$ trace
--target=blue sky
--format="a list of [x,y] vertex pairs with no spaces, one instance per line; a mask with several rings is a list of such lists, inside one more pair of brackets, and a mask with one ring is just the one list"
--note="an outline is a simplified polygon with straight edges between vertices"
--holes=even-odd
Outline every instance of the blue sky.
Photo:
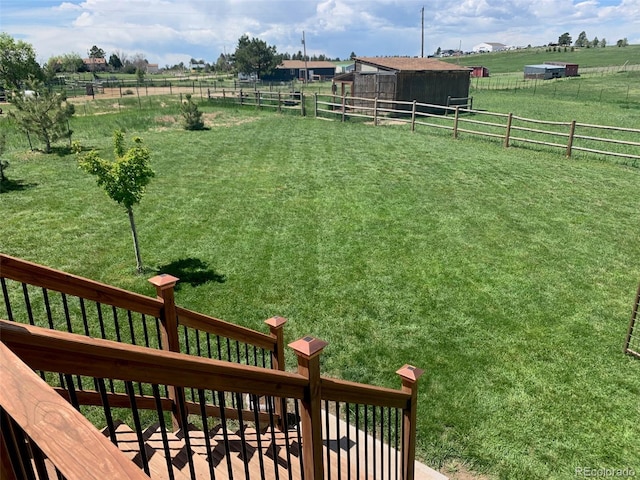
[[214,62],[222,52],[234,52],[239,37],[245,33],[277,47],[278,52],[294,53],[302,49],[301,40],[304,30],[308,53],[345,58],[353,51],[360,56],[421,55],[421,8],[425,9],[425,55],[433,53],[437,48],[469,50],[480,42],[498,42],[513,46],[544,45],[568,31],[574,40],[584,30],[589,38],[605,38],[610,46],[623,37],[633,44],[640,44],[640,0],[302,0],[0,0],[0,30],[32,44],[41,63],[54,54],[77,53],[84,57],[93,44],[110,54],[143,55],[152,63],[171,65],[194,58]]

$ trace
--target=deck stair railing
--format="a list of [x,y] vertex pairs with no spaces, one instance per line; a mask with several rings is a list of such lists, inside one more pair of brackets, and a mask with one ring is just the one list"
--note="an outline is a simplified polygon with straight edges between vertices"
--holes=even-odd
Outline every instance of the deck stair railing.
[[[0,273],[7,320],[0,320],[0,340],[55,391],[81,412],[151,478],[324,479],[412,480],[414,471],[417,381],[422,371],[408,365],[399,370],[403,386],[401,391],[327,378],[320,374],[320,356],[326,343],[309,336],[289,344],[298,357],[298,373],[285,373],[282,326],[286,320],[276,317],[268,320],[271,335],[265,335],[177,307],[172,303],[174,278],[156,277],[158,299],[145,297],[2,255]],[[48,452],[33,454],[38,444],[18,418],[14,418],[4,398],[1,403],[3,419],[16,427],[11,430],[27,432],[13,441],[34,465],[37,459],[46,459],[47,472],[58,465]],[[86,312],[88,301],[118,309],[107,326],[95,328]],[[21,471],[25,456],[2,450],[3,472]],[[182,338],[169,335],[165,329],[172,311],[176,326],[188,329]],[[137,317],[150,326],[143,335],[130,334],[130,319]],[[166,346],[189,341],[190,355],[169,350]],[[119,339],[115,325],[120,317],[126,319]],[[6,478],[49,478],[41,475],[10,475]],[[141,346],[122,339],[145,338]],[[53,307],[52,292],[62,300]],[[269,354],[263,362],[259,347]],[[206,358],[214,356],[221,350],[224,358]]]

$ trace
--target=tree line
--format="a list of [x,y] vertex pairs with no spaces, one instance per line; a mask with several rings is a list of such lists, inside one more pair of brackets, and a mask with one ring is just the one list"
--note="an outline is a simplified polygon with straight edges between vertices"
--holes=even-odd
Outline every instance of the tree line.
[[[583,48],[604,48],[609,44],[605,38],[599,39],[597,36],[590,40],[587,36],[586,32],[582,30],[573,44],[574,47]],[[549,46],[562,46],[567,47],[571,46],[573,40],[571,36],[567,31],[559,36],[557,44],[550,43]],[[617,40],[616,45],[618,47],[625,47],[629,45],[627,38]]]

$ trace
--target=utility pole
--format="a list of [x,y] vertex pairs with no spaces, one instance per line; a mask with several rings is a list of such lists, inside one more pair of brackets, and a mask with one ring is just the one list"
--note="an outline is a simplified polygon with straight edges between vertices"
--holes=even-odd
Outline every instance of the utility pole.
[[425,57],[424,56],[424,5],[421,10],[422,24],[422,34],[421,53],[421,58]]
[[305,36],[305,32],[303,31],[302,41],[303,47],[303,52],[305,65],[305,69],[304,84],[306,84],[308,79],[308,71],[307,62],[306,47]]

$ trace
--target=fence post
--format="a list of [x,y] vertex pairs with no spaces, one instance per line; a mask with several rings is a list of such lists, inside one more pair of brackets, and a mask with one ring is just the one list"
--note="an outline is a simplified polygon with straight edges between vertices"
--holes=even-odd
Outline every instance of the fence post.
[[304,480],[324,480],[321,410],[320,354],[327,343],[319,339],[308,336],[289,344],[298,357],[298,373],[308,379],[308,390],[305,394],[305,398],[301,401],[302,407],[300,414],[302,425],[302,452],[304,468]]
[[281,113],[282,111],[281,97],[281,93],[282,92],[278,91],[278,105],[277,109],[278,113]]
[[314,118],[317,118],[318,116],[318,92],[315,92],[314,95]]
[[305,114],[305,104],[304,93],[302,90],[300,93],[301,117],[302,115],[304,118]]
[[570,125],[570,129],[567,146],[566,153],[567,158],[570,158],[572,153],[572,149],[574,137],[575,132],[576,122],[577,121],[573,120]]
[[377,126],[378,124],[378,98],[377,95],[374,99],[374,116],[373,120],[374,122],[374,126]]
[[[175,285],[179,279],[169,274],[160,274],[147,280],[156,287],[157,298],[163,301],[163,306],[161,311],[160,326],[162,345],[163,350],[175,352],[180,352],[180,346],[178,334],[178,322],[175,305],[174,289]],[[179,406],[184,404],[184,401],[178,401],[179,389],[173,386],[168,386],[168,394],[173,403],[172,414],[172,421],[174,430],[179,430],[182,426],[182,420],[183,416],[179,410]]]
[[415,99],[414,98],[412,105],[411,124],[411,130],[412,132],[415,131],[415,127],[416,109],[416,105],[417,103]]
[[510,134],[512,123],[512,119],[513,115],[514,114],[510,113],[508,115],[506,129],[504,143],[504,148],[508,148],[509,146],[510,138]]
[[[284,326],[288,320],[283,317],[273,317],[264,321],[269,327],[270,331],[270,335],[274,340],[276,345],[275,349],[272,353],[272,368],[276,370],[285,371],[284,345]],[[287,415],[286,404],[282,398],[275,398],[275,410],[280,416],[280,420],[278,423],[278,427],[282,430],[287,427]]]
[[453,138],[456,139],[458,138],[458,132],[459,112],[459,106],[456,106],[455,109],[454,121],[453,134]]
[[411,394],[410,404],[403,410],[403,429],[402,450],[403,480],[413,480],[415,472],[416,421],[417,413],[417,399],[418,381],[424,371],[413,366],[409,365],[405,365],[396,372],[401,378],[402,382],[402,391]]
[[343,123],[345,120],[346,102],[346,95],[343,95],[342,100],[342,117],[341,119]]

